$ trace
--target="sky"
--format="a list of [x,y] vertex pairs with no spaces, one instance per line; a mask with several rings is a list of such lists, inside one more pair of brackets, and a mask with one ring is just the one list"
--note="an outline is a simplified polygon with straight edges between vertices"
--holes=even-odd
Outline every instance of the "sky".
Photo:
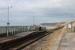
[[74,20],[75,18],[75,0],[0,0],[0,25],[5,26],[8,20],[7,21],[8,13],[8,5],[10,9],[9,10],[9,17],[10,25],[30,25],[43,23],[47,23],[58,22],[65,21]]

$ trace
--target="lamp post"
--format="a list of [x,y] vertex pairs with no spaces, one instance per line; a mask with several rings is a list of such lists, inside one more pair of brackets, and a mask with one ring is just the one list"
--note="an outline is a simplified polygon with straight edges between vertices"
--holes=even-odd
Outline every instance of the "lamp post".
[[10,24],[9,19],[9,9],[10,7],[8,5],[8,11],[7,20],[7,24],[6,22],[7,26],[7,38],[9,35],[9,28]]

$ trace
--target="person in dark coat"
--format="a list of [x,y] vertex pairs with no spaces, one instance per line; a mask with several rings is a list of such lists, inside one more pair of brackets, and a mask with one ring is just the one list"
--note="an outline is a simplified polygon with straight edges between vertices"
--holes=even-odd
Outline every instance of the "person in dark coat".
[[41,29],[43,28],[39,27],[39,31],[43,30]]

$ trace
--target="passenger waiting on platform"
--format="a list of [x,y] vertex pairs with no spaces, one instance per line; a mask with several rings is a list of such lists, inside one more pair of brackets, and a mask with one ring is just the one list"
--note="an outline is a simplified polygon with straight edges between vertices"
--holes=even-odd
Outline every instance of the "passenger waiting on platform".
[[43,28],[39,27],[39,31],[43,30],[41,29]]

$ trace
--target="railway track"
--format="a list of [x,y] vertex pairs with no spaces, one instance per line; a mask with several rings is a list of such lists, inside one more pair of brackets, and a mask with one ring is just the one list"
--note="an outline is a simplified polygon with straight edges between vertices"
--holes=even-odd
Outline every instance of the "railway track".
[[20,50],[25,47],[34,42],[47,35],[49,33],[45,32],[34,32],[24,37],[18,39],[14,39],[10,41],[4,42],[6,43],[1,43],[0,46],[0,50]]

